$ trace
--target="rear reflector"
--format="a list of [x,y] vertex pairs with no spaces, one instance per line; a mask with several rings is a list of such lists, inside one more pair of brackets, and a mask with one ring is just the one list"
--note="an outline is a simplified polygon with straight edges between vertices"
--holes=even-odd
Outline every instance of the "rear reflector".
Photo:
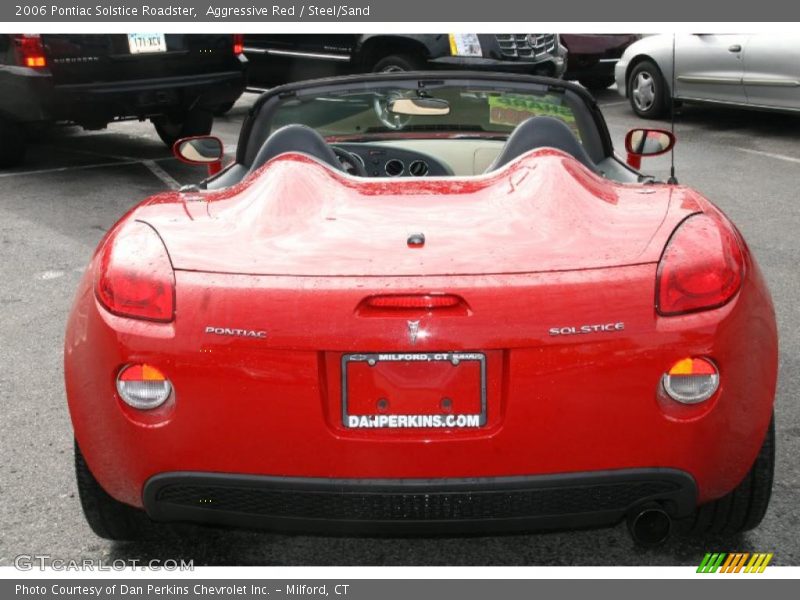
[[156,408],[164,403],[171,394],[172,388],[170,381],[155,367],[145,364],[134,364],[126,367],[119,373],[116,384],[118,393],[125,403],[136,409],[145,410]]
[[667,395],[675,401],[685,404],[695,404],[709,399],[717,390],[719,386],[719,375],[716,366],[709,360],[702,358],[685,358],[675,363],[662,378],[662,386]]

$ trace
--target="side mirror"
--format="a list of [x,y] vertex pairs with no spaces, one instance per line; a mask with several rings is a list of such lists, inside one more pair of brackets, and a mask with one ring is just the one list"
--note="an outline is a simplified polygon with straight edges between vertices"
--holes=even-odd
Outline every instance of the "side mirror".
[[178,139],[173,146],[173,154],[180,160],[188,164],[197,165],[203,165],[207,166],[209,175],[213,175],[219,172],[222,167],[222,161],[224,154],[224,149],[222,141],[218,138],[213,136],[198,136]]
[[637,128],[629,131],[625,138],[625,146],[627,153],[627,163],[632,167],[638,169],[641,165],[641,158],[645,156],[656,156],[669,152],[675,145],[676,139],[673,133],[669,131],[660,129],[655,129]]

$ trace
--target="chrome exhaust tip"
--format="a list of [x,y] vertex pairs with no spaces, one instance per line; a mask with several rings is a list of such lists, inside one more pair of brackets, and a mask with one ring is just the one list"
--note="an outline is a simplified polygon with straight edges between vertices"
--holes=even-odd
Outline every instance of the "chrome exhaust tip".
[[672,520],[669,514],[658,504],[650,504],[633,510],[628,516],[627,523],[630,534],[636,543],[645,546],[655,546],[663,543],[669,538],[672,528]]

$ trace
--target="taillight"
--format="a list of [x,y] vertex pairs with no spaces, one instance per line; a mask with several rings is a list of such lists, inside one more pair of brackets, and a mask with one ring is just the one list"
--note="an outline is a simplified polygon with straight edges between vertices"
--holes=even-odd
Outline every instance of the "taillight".
[[657,272],[656,308],[660,315],[675,315],[719,307],[731,300],[741,286],[744,269],[744,257],[735,232],[717,217],[704,214],[700,214],[687,218],[673,234],[661,258]]
[[47,62],[40,34],[22,34],[14,36],[14,41],[17,60],[18,64],[30,68],[46,68]]
[[102,249],[94,280],[96,296],[104,307],[112,313],[122,316],[162,322],[173,321],[175,309],[175,278],[170,259],[160,237],[150,226],[140,222],[132,222],[124,226],[107,239]]
[[233,51],[234,55],[241,55],[244,51],[244,38],[243,34],[233,34]]

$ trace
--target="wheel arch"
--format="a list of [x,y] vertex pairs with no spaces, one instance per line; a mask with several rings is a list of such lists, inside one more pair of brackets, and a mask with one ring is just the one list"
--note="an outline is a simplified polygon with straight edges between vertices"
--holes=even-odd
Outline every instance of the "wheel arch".
[[377,62],[383,58],[396,54],[410,54],[420,56],[427,60],[432,54],[429,44],[423,41],[423,36],[410,36],[377,34],[372,36],[364,36],[359,42],[357,54],[357,64],[364,69],[369,69]]
[[626,92],[626,97],[630,99],[631,89],[631,74],[636,67],[643,62],[648,61],[652,63],[658,71],[662,79],[665,83],[666,90],[668,93],[666,99],[668,102],[673,94],[672,81],[664,76],[664,73],[658,60],[650,54],[642,53],[644,54],[639,54],[630,60],[626,68],[625,76]]

